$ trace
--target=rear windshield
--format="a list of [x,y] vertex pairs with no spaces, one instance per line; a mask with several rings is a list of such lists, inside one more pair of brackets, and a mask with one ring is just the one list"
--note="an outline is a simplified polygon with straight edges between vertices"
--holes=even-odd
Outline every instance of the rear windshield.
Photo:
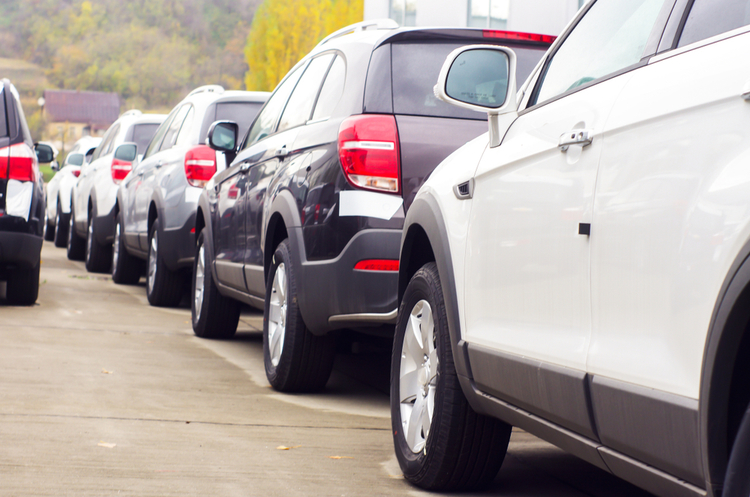
[[84,158],[83,154],[77,153],[73,153],[68,156],[66,161],[69,165],[80,166],[83,164],[83,160]]
[[[457,107],[438,100],[434,95],[433,88],[437,81],[440,70],[448,54],[464,44],[430,43],[393,43],[392,48],[392,64],[393,106],[395,114],[487,120],[486,114]],[[517,56],[517,68],[516,75],[519,86],[523,83],[544,54],[547,49],[522,48],[512,47]]]
[[4,88],[2,83],[0,80],[0,137],[8,137],[7,121],[6,123],[7,118],[6,116],[5,107]]
[[242,137],[246,134],[250,126],[254,121],[259,111],[264,104],[260,102],[224,102],[216,104],[216,112],[214,121],[232,121],[238,124],[239,128],[238,136]]
[[139,155],[143,153],[154,135],[159,125],[157,122],[152,124],[135,124],[133,132],[133,140],[137,145],[137,152]]

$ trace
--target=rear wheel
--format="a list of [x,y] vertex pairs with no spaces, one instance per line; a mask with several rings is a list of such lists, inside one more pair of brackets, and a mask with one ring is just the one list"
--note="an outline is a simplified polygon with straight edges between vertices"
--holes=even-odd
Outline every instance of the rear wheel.
[[58,200],[55,224],[54,237],[54,246],[61,248],[66,247],[67,244],[69,221],[70,214],[64,214],[62,210],[60,202]]
[[140,279],[143,269],[142,261],[132,256],[128,253],[124,243],[124,224],[122,220],[122,213],[118,213],[116,218],[115,231],[112,249],[112,260],[111,264],[113,281],[118,284],[136,284]]
[[335,356],[335,339],[332,335],[315,336],[305,327],[298,305],[296,271],[292,261],[289,240],[285,239],[276,249],[267,282],[264,315],[264,329],[263,340],[265,369],[268,380],[276,390],[287,392],[307,392],[321,390],[328,381]]
[[406,289],[399,313],[393,345],[390,398],[393,435],[396,455],[406,479],[417,486],[430,490],[460,490],[477,489],[488,485],[495,477],[505,456],[512,427],[495,419],[477,414],[469,405],[461,389],[453,361],[445,307],[439,275],[435,263],[428,263],[415,273]]
[[750,407],[744,415],[730,455],[725,481],[724,490],[722,494],[723,497],[748,497],[750,494],[750,464]]
[[89,216],[86,242],[85,261],[86,270],[90,272],[106,273],[110,272],[111,256],[111,246],[102,245],[96,240],[96,236],[94,232],[94,217],[93,212]]
[[221,295],[213,280],[206,252],[204,235],[205,231],[201,231],[198,237],[197,251],[193,271],[191,309],[193,330],[196,335],[203,338],[230,338],[236,333],[241,309],[240,303],[233,299]]
[[38,262],[35,267],[19,267],[11,270],[8,276],[6,288],[7,299],[10,304],[28,306],[32,305],[37,301],[39,287],[40,263]]
[[71,260],[84,260],[85,254],[85,240],[75,232],[75,217],[73,209],[71,209],[68,226],[67,241],[67,257]]
[[158,217],[154,222],[151,229],[149,239],[148,265],[147,282],[147,295],[149,303],[153,306],[168,307],[173,307],[178,305],[181,299],[184,288],[183,288],[181,275],[168,269],[159,250],[159,221]]
[[44,230],[44,241],[54,241],[55,228],[51,224],[48,214],[48,210],[46,204],[45,207]]

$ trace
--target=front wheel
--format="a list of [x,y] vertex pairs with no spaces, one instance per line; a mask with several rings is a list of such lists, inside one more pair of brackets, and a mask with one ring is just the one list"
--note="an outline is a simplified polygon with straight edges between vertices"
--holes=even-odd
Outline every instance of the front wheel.
[[86,247],[85,246],[86,241],[75,232],[75,215],[72,207],[69,216],[69,220],[67,238],[67,256],[69,260],[84,260]]
[[45,204],[44,228],[44,234],[43,236],[45,241],[54,241],[55,228],[51,224],[48,213],[48,209]]
[[398,461],[406,479],[417,486],[434,491],[456,491],[483,488],[494,479],[504,459],[511,432],[511,426],[497,420],[477,414],[469,405],[462,391],[454,365],[444,300],[436,263],[428,263],[415,273],[408,285],[399,312],[391,362],[391,413],[394,444]]
[[231,338],[235,333],[238,325],[241,307],[238,301],[221,295],[213,280],[205,246],[205,230],[198,235],[197,250],[193,271],[191,309],[193,330],[196,335],[203,338]]
[[128,253],[124,243],[124,224],[121,211],[116,218],[115,232],[112,249],[112,260],[111,264],[113,281],[118,284],[137,284],[143,271],[142,266],[142,261],[132,256]]
[[68,231],[70,214],[64,214],[62,210],[60,202],[58,200],[55,223],[54,236],[54,245],[59,248],[63,248],[67,246]]
[[93,212],[89,216],[87,233],[85,257],[85,266],[88,272],[106,273],[110,272],[111,266],[111,246],[106,245],[102,245],[96,240],[96,236],[94,230],[94,217]]
[[750,473],[747,468],[750,468],[750,406],[745,413],[733,445],[728,464],[725,480],[724,490],[722,494],[723,497],[747,497],[750,493]]
[[331,372],[335,355],[335,339],[332,335],[316,336],[309,331],[303,321],[298,305],[296,269],[291,258],[290,241],[287,239],[280,243],[275,252],[267,281],[264,314],[263,344],[265,369],[268,380],[276,390],[287,392],[309,392],[321,390],[327,382]]
[[147,286],[147,297],[150,305],[164,307],[174,307],[178,305],[181,299],[183,291],[182,280],[179,273],[170,271],[166,265],[160,252],[159,235],[159,219],[157,218],[154,222],[151,229],[149,239]]

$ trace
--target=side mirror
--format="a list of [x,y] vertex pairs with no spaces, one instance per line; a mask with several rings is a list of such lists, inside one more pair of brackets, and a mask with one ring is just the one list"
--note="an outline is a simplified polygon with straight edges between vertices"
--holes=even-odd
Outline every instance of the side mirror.
[[137,155],[137,143],[123,143],[116,148],[114,155],[114,159],[118,160],[132,163],[136,159]]
[[234,152],[236,148],[239,131],[237,124],[231,121],[216,121],[210,126],[207,137],[207,143],[212,149],[223,152]]
[[85,153],[84,160],[84,165],[92,161],[91,160],[96,149],[96,147],[92,147]]
[[462,108],[488,113],[490,124],[490,146],[496,146],[500,143],[498,116],[517,111],[516,86],[516,55],[510,48],[491,45],[473,45],[456,49],[447,57],[441,69],[434,91],[436,97],[443,101]]
[[57,161],[53,161],[50,166],[51,170],[57,172],[60,170],[60,166],[58,162]]
[[40,143],[33,145],[37,156],[38,162],[43,163],[49,163],[53,162],[55,154],[53,148],[47,144]]

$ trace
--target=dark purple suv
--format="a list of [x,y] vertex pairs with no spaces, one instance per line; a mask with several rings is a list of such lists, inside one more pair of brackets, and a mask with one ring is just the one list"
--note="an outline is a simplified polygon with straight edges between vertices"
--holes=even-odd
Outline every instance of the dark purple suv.
[[445,57],[457,47],[477,43],[509,45],[518,53],[518,79],[524,80],[544,54],[554,37],[477,29],[398,29],[362,23],[328,36],[284,77],[244,138],[238,136],[234,122],[215,122],[208,135],[213,148],[236,155],[229,168],[213,177],[201,195],[196,221],[197,251],[193,281],[193,329],[201,337],[227,337],[235,334],[241,302],[264,309],[264,345],[266,373],[273,387],[282,391],[309,391],[323,388],[330,374],[335,348],[335,330],[351,329],[390,334],[397,315],[398,257],[405,214],[424,180],[442,160],[461,145],[487,131],[486,115],[446,105],[435,97],[432,90]]

